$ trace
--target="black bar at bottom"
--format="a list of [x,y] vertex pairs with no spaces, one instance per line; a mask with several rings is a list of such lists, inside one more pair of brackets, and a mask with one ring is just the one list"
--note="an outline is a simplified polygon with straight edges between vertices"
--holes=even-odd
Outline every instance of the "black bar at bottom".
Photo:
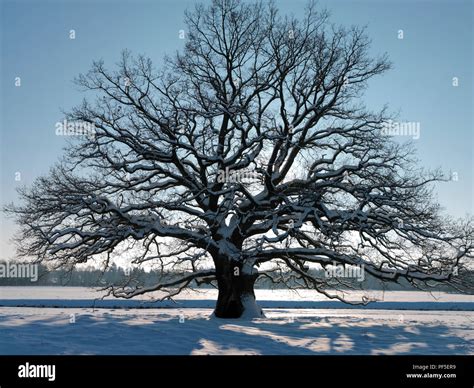
[[261,382],[265,388],[270,384],[285,385],[292,381],[297,385],[301,384],[310,387],[347,385],[357,387],[410,387],[414,386],[435,387],[474,387],[474,365],[472,356],[265,356],[0,356],[0,388],[30,386],[66,387],[73,386],[95,387],[102,386],[106,387],[139,386],[143,383],[149,382],[158,387],[168,385],[170,380],[180,387],[186,384],[212,385],[217,384],[222,387],[237,384],[243,388],[253,387]]

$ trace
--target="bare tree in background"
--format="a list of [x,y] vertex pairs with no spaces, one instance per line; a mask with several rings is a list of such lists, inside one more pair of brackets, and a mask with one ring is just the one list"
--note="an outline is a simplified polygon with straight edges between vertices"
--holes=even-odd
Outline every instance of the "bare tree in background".
[[463,271],[473,257],[473,220],[458,221],[442,218],[431,193],[432,182],[443,180],[442,173],[419,170],[410,144],[400,145],[383,132],[383,124],[392,118],[384,111],[373,113],[360,103],[368,79],[390,69],[386,57],[372,58],[368,52],[370,43],[363,29],[336,27],[329,23],[327,13],[309,4],[302,20],[280,16],[273,5],[244,3],[236,0],[216,0],[208,7],[200,5],[186,15],[186,47],[157,72],[149,59],[124,52],[117,70],[110,73],[101,62],[95,62],[91,70],[77,79],[78,84],[95,95],[95,102],[85,101],[65,116],[69,122],[85,122],[95,126],[95,134],[70,143],[62,160],[45,176],[20,192],[24,204],[7,208],[21,227],[19,254],[71,267],[97,257],[107,262],[121,255],[137,265],[151,263],[163,273],[153,287],[136,287],[132,282],[110,289],[115,296],[129,298],[152,291],[165,291],[170,298],[195,283],[216,281],[219,292],[215,313],[217,317],[261,316],[262,312],[255,303],[254,284],[258,276],[311,288],[336,298],[325,287],[327,279],[313,276],[312,265],[364,265],[366,273],[387,282],[404,278],[419,284],[431,281],[447,282],[455,287],[459,281],[452,269]]

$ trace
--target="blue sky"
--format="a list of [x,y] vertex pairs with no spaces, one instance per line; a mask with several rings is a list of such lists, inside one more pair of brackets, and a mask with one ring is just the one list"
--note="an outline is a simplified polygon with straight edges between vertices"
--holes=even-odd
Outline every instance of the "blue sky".
[[[68,109],[79,103],[84,96],[72,82],[77,75],[88,70],[93,60],[103,58],[108,68],[113,67],[123,49],[146,54],[158,65],[166,53],[171,54],[182,47],[184,41],[179,39],[179,30],[184,29],[183,13],[194,1],[62,1],[0,0],[0,48],[1,52],[0,139],[1,205],[16,200],[16,186],[30,184],[38,176],[46,173],[61,154],[65,139],[55,135],[55,123],[62,120],[61,109]],[[375,109],[387,103],[393,111],[400,111],[400,120],[420,122],[421,136],[415,142],[422,165],[428,168],[440,167],[447,172],[456,172],[458,180],[437,186],[438,198],[448,214],[459,217],[474,213],[474,189],[473,170],[474,126],[473,35],[474,7],[472,1],[319,1],[320,6],[329,8],[334,23],[346,25],[367,25],[367,31],[372,40],[373,54],[387,52],[394,66],[387,74],[371,81],[364,103]],[[0,247],[3,258],[13,255],[13,248],[9,241],[15,226],[1,214]],[[275,1],[282,13],[302,14],[306,1]],[[459,77],[459,87],[452,86],[452,77]],[[15,77],[21,77],[21,87],[15,86]],[[21,172],[21,181],[14,180],[17,172]],[[398,30],[403,30],[404,38],[398,39]],[[75,39],[70,39],[70,30],[75,30]]]

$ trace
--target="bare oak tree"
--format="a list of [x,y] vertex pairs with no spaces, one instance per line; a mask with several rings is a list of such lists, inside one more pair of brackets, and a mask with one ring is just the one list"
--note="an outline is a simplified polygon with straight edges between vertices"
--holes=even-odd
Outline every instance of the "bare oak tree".
[[382,130],[385,122],[393,118],[384,110],[374,113],[360,102],[368,80],[391,67],[385,55],[375,58],[368,54],[370,42],[363,29],[336,27],[328,21],[328,14],[310,3],[302,20],[280,16],[273,5],[244,3],[237,0],[216,0],[208,7],[200,5],[186,14],[186,47],[157,71],[149,58],[124,52],[116,71],[108,71],[102,62],[95,62],[91,70],[77,79],[79,85],[96,96],[94,101],[86,100],[66,115],[67,121],[88,123],[95,128],[94,133],[70,142],[61,161],[48,174],[20,192],[23,204],[6,208],[20,224],[19,254],[71,267],[97,257],[107,263],[118,256],[127,258],[136,265],[157,265],[163,275],[153,287],[138,286],[131,281],[110,290],[115,296],[127,298],[154,291],[164,291],[167,299],[198,282],[215,282],[219,291],[215,313],[217,317],[261,316],[262,312],[255,303],[254,284],[258,276],[315,289],[331,297],[342,297],[327,290],[326,281],[309,270],[316,265],[364,265],[365,272],[386,282],[404,278],[418,285],[435,281],[456,285],[459,280],[452,270],[464,271],[473,256],[473,220],[456,221],[442,217],[439,205],[432,199],[432,182],[444,179],[440,171],[427,172],[417,167],[413,146],[396,142]]

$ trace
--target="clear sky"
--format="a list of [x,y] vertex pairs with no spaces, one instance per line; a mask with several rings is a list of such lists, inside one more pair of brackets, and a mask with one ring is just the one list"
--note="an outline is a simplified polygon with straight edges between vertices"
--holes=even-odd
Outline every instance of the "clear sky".
[[[0,205],[17,200],[15,187],[31,184],[36,177],[47,172],[60,155],[66,139],[55,135],[55,123],[62,120],[61,109],[67,110],[80,102],[84,96],[72,82],[75,76],[88,70],[93,60],[103,58],[108,68],[113,67],[123,49],[150,56],[158,66],[165,53],[171,54],[182,47],[184,41],[179,39],[179,30],[184,29],[183,11],[193,5],[194,1],[142,1],[78,0],[64,1],[0,0],[0,80],[1,84],[0,107],[0,164],[1,180]],[[377,108],[387,103],[393,111],[400,111],[400,121],[420,122],[420,138],[415,141],[422,165],[431,168],[441,167],[445,171],[454,173],[454,180],[437,186],[438,198],[448,214],[459,217],[474,213],[474,182],[473,178],[474,118],[473,44],[474,2],[470,0],[422,1],[394,1],[320,0],[319,5],[331,11],[333,23],[348,25],[367,25],[367,31],[373,42],[372,49],[375,54],[387,52],[394,66],[392,70],[370,82],[365,101],[369,107]],[[1,214],[0,245],[1,259],[11,257],[14,251],[9,239],[14,232],[14,225]],[[302,14],[306,1],[297,0],[275,1],[282,13]],[[453,77],[458,77],[459,85],[453,87]],[[21,86],[15,86],[16,77],[21,78]],[[75,30],[75,39],[70,39],[70,30]],[[399,39],[399,30],[403,30],[403,39]]]

